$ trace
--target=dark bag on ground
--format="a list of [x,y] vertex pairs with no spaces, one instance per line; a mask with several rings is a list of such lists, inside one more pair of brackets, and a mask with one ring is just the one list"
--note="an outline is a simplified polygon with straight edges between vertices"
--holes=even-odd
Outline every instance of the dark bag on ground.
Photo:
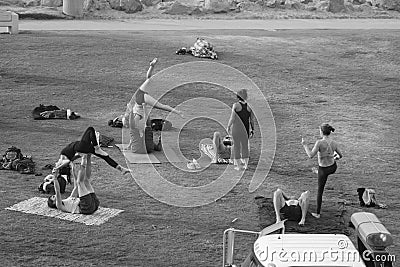
[[106,136],[102,134],[100,134],[99,141],[99,145],[102,147],[107,147],[112,146],[114,142],[114,138]]
[[61,109],[54,105],[46,105],[40,104],[39,106],[34,108],[32,112],[32,117],[33,115],[34,120],[42,120],[47,119],[39,114],[43,113],[41,112],[50,111],[59,110]]
[[39,106],[34,108],[32,112],[32,117],[36,120],[58,119],[65,119],[72,120],[80,118],[79,114],[75,112],[73,112],[69,109],[60,109],[59,107],[52,105],[46,105],[40,104]]
[[122,128],[123,126],[122,117],[120,116],[118,117],[114,118],[116,119],[110,120],[108,121],[108,125],[112,127]]
[[[55,193],[54,182],[50,182],[47,177],[46,177],[42,183],[40,184],[38,188],[39,192],[47,194],[51,194],[54,195]],[[68,182],[66,176],[67,175],[62,175],[60,174],[57,178],[58,182],[60,186],[60,192],[61,194],[65,193],[66,186]]]
[[169,121],[162,119],[151,119],[151,127],[153,131],[167,131],[171,129],[172,129],[172,123]]
[[360,206],[373,207],[374,207],[378,204],[375,195],[375,191],[374,189],[366,188],[358,188],[357,190],[360,203]]

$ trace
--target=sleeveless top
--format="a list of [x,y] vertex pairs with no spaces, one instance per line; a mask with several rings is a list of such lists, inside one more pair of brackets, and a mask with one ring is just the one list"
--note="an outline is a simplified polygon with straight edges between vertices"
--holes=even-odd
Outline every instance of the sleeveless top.
[[334,158],[334,151],[331,146],[331,142],[326,141],[328,140],[322,140],[325,141],[327,144],[326,150],[325,148],[324,151],[318,151],[318,156],[319,164],[322,160],[322,159],[326,158],[330,159],[329,158],[333,160]]
[[70,161],[72,161],[76,159],[75,155],[77,151],[77,149],[79,145],[80,141],[76,141],[74,142],[73,142],[68,145],[61,151],[61,155],[63,155],[67,157]]
[[238,115],[246,129],[248,137],[249,135],[249,127],[251,112],[248,111],[247,107],[247,103],[243,103],[239,102],[239,105],[240,103],[242,109],[239,111],[235,111],[237,115]]
[[66,210],[67,211],[71,213],[80,213],[80,209],[79,207],[80,199],[78,198],[73,197],[69,197],[66,199],[62,200],[63,205]]

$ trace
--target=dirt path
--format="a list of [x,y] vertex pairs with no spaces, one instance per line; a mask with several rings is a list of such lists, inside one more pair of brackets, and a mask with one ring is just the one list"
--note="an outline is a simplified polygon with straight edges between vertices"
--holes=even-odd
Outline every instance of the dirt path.
[[349,20],[345,19],[309,20],[296,19],[292,20],[189,20],[165,20],[158,19],[154,20],[132,20],[110,21],[67,20],[48,20],[44,21],[30,20],[20,20],[20,30],[79,30],[86,31],[90,30],[97,31],[103,30],[104,31],[112,30],[127,31],[138,30],[142,31],[147,30],[190,30],[213,29],[260,29],[265,30],[288,29],[400,29],[400,20],[384,19],[365,19]]

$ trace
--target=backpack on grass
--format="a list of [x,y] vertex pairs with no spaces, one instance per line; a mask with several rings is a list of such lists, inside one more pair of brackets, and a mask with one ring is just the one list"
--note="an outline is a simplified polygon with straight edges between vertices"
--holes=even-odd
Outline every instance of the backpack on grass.
[[35,172],[35,163],[32,159],[31,157],[25,156],[22,153],[20,149],[14,146],[8,148],[0,161],[0,169],[7,170],[12,170],[17,171],[23,174],[34,174]]

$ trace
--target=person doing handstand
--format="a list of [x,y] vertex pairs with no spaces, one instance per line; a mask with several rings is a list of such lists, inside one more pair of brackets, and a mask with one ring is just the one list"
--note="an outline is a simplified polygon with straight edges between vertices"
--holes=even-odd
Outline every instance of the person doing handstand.
[[77,175],[74,175],[74,188],[68,198],[62,199],[60,191],[60,186],[56,178],[54,178],[58,176],[53,174],[53,181],[54,183],[55,195],[50,196],[48,199],[48,207],[60,210],[64,212],[73,213],[88,214],[92,214],[98,209],[100,202],[96,195],[92,186],[90,182],[91,172],[91,154],[87,154],[82,156],[81,163]]
[[[182,112],[178,110],[167,105],[161,103],[148,94],[146,91],[150,80],[149,80],[153,73],[154,67],[159,59],[155,58],[150,62],[150,66],[146,74],[146,81],[139,87],[128,104],[127,103],[127,108],[123,116],[122,120],[125,127],[130,127],[131,133],[138,129],[139,121],[143,119],[149,120],[149,117],[145,115],[147,115],[146,106],[149,105],[155,108],[166,111],[174,113],[183,117]],[[127,148],[132,148],[132,142],[130,142]],[[143,135],[143,130],[140,135]]]

